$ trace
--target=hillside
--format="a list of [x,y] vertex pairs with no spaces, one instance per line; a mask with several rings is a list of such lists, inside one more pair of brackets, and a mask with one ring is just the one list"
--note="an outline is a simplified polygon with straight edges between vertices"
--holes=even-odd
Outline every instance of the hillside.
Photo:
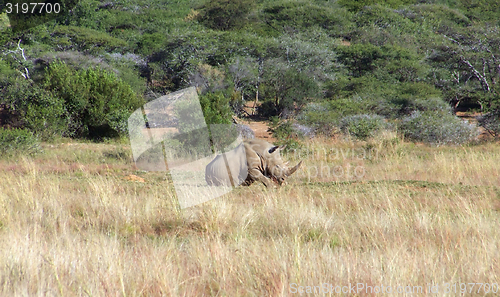
[[[480,123],[494,135],[498,135],[500,42],[499,31],[499,4],[480,1],[425,1],[407,0],[385,1],[276,1],[223,0],[199,1],[144,1],[140,0],[108,1],[83,0],[58,17],[38,26],[23,31],[6,25],[6,13],[2,14],[2,45],[0,88],[0,105],[12,111],[12,125],[23,126],[42,134],[51,130],[53,134],[74,137],[90,137],[103,127],[122,133],[118,127],[140,102],[130,102],[118,111],[104,110],[87,121],[71,107],[78,104],[56,82],[46,83],[55,76],[68,76],[67,70],[82,76],[80,86],[71,78],[72,89],[88,88],[102,94],[97,100],[109,101],[113,95],[103,90],[93,90],[92,81],[79,71],[96,67],[116,77],[131,89],[136,97],[148,101],[164,94],[190,86],[198,87],[209,123],[228,122],[232,113],[239,114],[244,103],[258,99],[261,104],[258,112],[261,117],[293,118],[327,136],[342,132],[362,139],[373,136],[380,129],[397,129],[406,139],[440,144],[469,142],[477,136],[477,129],[457,119],[453,112],[473,111],[486,115]],[[92,105],[100,104],[91,100],[79,109],[92,114]],[[57,111],[44,109],[45,101],[60,107]],[[23,23],[10,14],[11,24]],[[37,120],[41,117],[45,119],[43,128]],[[416,122],[428,122],[423,127],[416,126]],[[61,62],[69,68],[57,66]],[[222,107],[231,105],[231,111]],[[114,135],[109,131],[102,136]],[[73,128],[61,129],[65,125]]]

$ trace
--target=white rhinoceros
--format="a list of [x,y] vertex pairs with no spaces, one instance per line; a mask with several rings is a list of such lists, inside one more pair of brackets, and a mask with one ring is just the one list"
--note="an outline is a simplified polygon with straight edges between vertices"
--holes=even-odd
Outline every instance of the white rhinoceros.
[[279,152],[285,147],[275,146],[261,139],[246,139],[236,148],[226,153],[217,156],[206,166],[205,175],[205,179],[208,185],[213,186],[237,186],[241,184],[248,186],[257,181],[261,181],[266,187],[270,187],[273,181],[280,185],[285,184],[285,178],[294,173],[300,166],[302,161],[292,168],[288,168],[286,163],[283,162]]

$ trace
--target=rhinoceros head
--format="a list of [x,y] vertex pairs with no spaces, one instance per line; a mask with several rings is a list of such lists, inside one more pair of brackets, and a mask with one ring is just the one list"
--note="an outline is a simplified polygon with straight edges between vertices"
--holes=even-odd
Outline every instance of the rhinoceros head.
[[295,166],[291,168],[288,167],[288,162],[284,163],[280,156],[279,152],[285,148],[285,146],[275,146],[270,148],[268,152],[269,153],[269,157],[266,171],[270,178],[279,185],[287,184],[286,183],[285,179],[299,169],[302,163],[302,160]]

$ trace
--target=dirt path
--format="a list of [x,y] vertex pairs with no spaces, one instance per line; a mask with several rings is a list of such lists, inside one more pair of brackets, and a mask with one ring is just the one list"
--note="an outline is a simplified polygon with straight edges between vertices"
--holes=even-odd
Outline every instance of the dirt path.
[[[472,113],[460,112],[456,112],[456,116],[462,119],[467,120],[469,123],[476,124],[477,126],[478,122],[477,117],[481,116],[481,113]],[[492,135],[483,127],[478,126],[480,131],[480,135],[478,136],[478,140],[489,140],[493,139]]]
[[[255,132],[255,137],[259,139],[263,139],[271,143],[275,142],[276,138],[273,137],[271,132],[268,131],[269,127],[268,122],[255,116],[243,118],[238,118],[238,122],[241,124],[247,125]],[[243,108],[249,116],[253,114],[254,101],[248,101]],[[257,104],[258,107],[261,104]]]
[[267,121],[256,119],[245,118],[243,119],[238,119],[241,124],[247,125],[254,131],[255,135],[255,137],[259,139],[263,139],[271,143],[275,142],[276,140],[272,135],[272,133],[268,131],[269,127]]

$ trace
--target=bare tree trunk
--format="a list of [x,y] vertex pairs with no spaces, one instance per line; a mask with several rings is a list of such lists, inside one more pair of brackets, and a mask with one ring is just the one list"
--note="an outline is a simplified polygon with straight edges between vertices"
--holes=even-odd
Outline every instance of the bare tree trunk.
[[259,89],[259,84],[257,84],[256,88],[257,88],[256,92],[256,96],[253,107],[252,111],[252,115],[255,115],[256,106],[258,101]]
[[[17,49],[14,51],[10,50],[5,54],[12,54],[14,59],[20,64],[20,67],[24,68],[24,72],[20,70],[16,69],[21,75],[25,79],[30,79],[30,76],[29,71],[27,67],[23,65],[23,64],[23,60],[25,62],[27,61],[25,54],[24,49],[20,47],[21,40],[20,38],[17,45]],[[16,57],[16,55],[19,51],[20,53],[20,54],[23,59],[22,61]]]
[[257,104],[259,99],[259,95],[260,79],[262,74],[263,66],[263,61],[261,58],[259,62],[259,67],[257,80],[256,89],[256,96],[255,101],[253,106],[252,115],[255,115],[255,112]]

